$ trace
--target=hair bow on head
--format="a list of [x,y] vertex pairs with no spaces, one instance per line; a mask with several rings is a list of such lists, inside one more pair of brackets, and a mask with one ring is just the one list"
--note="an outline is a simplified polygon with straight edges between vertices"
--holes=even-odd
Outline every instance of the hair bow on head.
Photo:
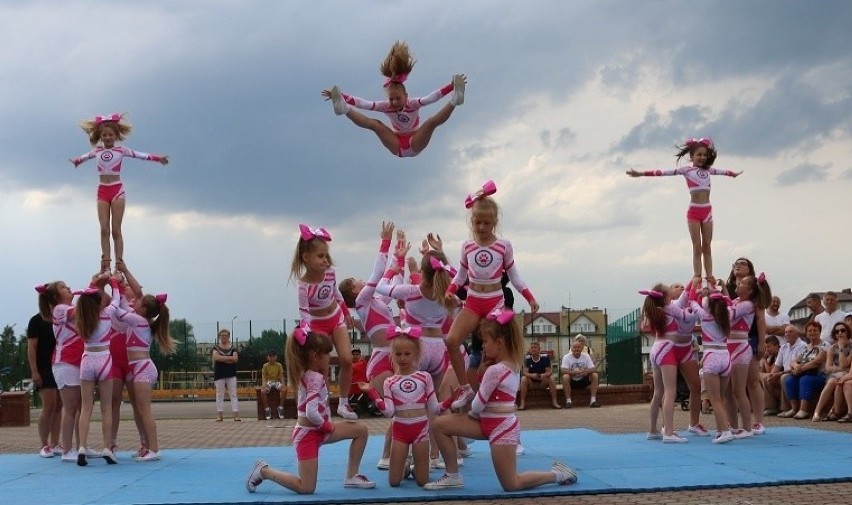
[[310,330],[308,324],[304,321],[300,321],[297,327],[293,332],[293,337],[300,346],[304,346],[306,342],[308,333]]
[[764,272],[761,272],[757,277],[757,283],[762,284],[763,284],[766,282],[766,278]]
[[419,339],[422,333],[422,329],[418,326],[411,326],[403,328],[404,327],[396,326],[389,329],[386,336],[386,340],[391,340],[399,336],[404,335],[415,339]]
[[161,294],[156,294],[154,297],[157,302],[162,305],[162,304],[166,303],[168,295],[165,293],[159,293]]
[[46,292],[47,288],[47,284],[43,284],[35,286],[35,290],[38,294],[42,294]]
[[300,238],[305,241],[311,240],[315,238],[328,242],[332,240],[330,233],[326,229],[321,227],[313,229],[306,225],[300,223],[299,227],[300,233]]
[[445,270],[450,276],[454,277],[457,272],[455,268],[448,264],[446,264],[435,257],[431,255],[430,260],[430,264],[433,269],[438,270]]
[[727,306],[732,306],[732,300],[728,296],[723,294],[723,293],[717,291],[713,291],[715,292],[710,293],[709,298],[715,300],[723,300]]
[[698,146],[703,146],[709,149],[714,149],[714,143],[710,137],[704,137],[697,139],[691,137],[686,140],[685,145],[686,147],[691,148]]
[[121,115],[117,113],[115,113],[108,115],[98,115],[94,117],[95,124],[100,124],[104,122],[112,121],[115,122],[119,122],[121,118]]
[[491,320],[496,320],[496,322],[502,325],[508,324],[510,322],[514,319],[515,314],[512,309],[501,308],[497,308],[490,312],[486,317],[486,319]]
[[386,88],[393,84],[403,84],[407,80],[408,74],[403,73],[386,78],[383,87]]
[[74,294],[77,295],[93,295],[99,293],[100,293],[100,289],[93,287],[88,287],[88,288],[81,290],[75,291]]
[[480,200],[488,196],[495,194],[497,190],[496,185],[493,180],[489,180],[483,184],[482,188],[475,193],[467,196],[465,200],[465,207],[468,208],[472,207],[475,202]]
[[652,297],[653,298],[658,299],[663,298],[663,294],[662,292],[651,289],[643,289],[638,291],[639,294]]

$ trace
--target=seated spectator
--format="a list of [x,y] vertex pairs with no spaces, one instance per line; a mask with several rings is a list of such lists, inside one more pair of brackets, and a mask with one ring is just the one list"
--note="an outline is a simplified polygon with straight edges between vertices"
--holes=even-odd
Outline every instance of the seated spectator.
[[583,342],[575,340],[571,348],[571,352],[566,354],[561,361],[562,383],[566,400],[565,404],[566,408],[572,408],[572,403],[571,394],[573,389],[583,389],[590,386],[591,399],[590,397],[590,407],[594,408],[601,407],[596,398],[598,386],[598,375],[595,369],[595,365],[589,354],[583,352]]
[[553,409],[561,409],[557,399],[557,390],[555,378],[553,377],[551,361],[549,355],[545,354],[541,354],[540,344],[533,341],[530,345],[529,353],[525,360],[520,383],[519,398],[519,410],[524,410],[526,398],[529,389],[547,389],[550,395]]
[[765,341],[764,354],[759,363],[759,373],[762,386],[764,391],[765,405],[764,416],[777,415],[779,411],[778,408],[778,400],[780,397],[780,371],[776,373],[773,372],[780,348],[780,344],[777,337],[773,335],[767,335]]
[[791,406],[791,410],[786,412],[782,417],[791,417],[790,412],[797,411],[791,416],[796,419],[805,419],[811,416],[811,406],[814,398],[824,386],[826,378],[822,370],[826,361],[827,353],[827,346],[820,340],[821,324],[815,321],[806,324],[806,337],[807,343],[805,348],[797,357],[791,367],[790,373],[784,381],[784,386],[786,394]]
[[[827,358],[824,370],[827,376],[827,380],[821,394],[813,415],[813,421],[837,421],[843,408],[844,400],[842,388],[837,388],[837,381],[845,375],[850,366],[852,354],[852,347],[850,343],[850,328],[843,322],[839,322],[834,325],[831,334],[831,345],[828,351]],[[827,415],[823,417],[821,412],[831,403],[832,407]]]
[[575,336],[574,342],[581,342],[583,347],[581,352],[588,354],[592,359],[594,363],[597,360],[594,352],[589,345],[587,337],[581,334]]
[[[792,411],[783,386],[786,378],[790,373],[794,360],[806,346],[805,342],[800,338],[800,334],[798,328],[793,325],[787,325],[784,330],[785,342],[781,345],[771,373],[772,375],[767,379],[773,387],[773,388],[763,390],[777,395],[773,397],[766,396],[766,405],[773,405],[777,400],[778,404],[778,417],[792,417],[796,411]],[[778,399],[778,389],[780,389],[780,402]],[[774,387],[777,381],[777,388]]]
[[369,396],[360,389],[358,383],[369,383],[367,376],[367,370],[368,360],[362,358],[361,350],[354,346],[351,351],[352,355],[352,380],[348,396],[348,401],[351,407],[357,411],[362,412],[370,412],[376,415],[381,415],[381,412],[374,406],[372,401]]
[[280,391],[280,403],[277,407],[278,413],[278,417],[283,419],[284,415],[284,404],[286,397],[286,383],[284,377],[284,372],[282,364],[277,361],[277,354],[274,350],[267,353],[267,361],[262,368],[262,374],[261,399],[267,420],[271,419],[271,409],[268,402],[268,393],[275,391]]

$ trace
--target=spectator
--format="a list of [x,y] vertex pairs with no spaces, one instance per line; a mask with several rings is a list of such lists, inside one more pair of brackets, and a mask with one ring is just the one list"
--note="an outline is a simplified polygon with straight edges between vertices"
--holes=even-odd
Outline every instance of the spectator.
[[594,408],[601,407],[596,398],[598,386],[598,377],[593,360],[587,353],[582,352],[583,348],[583,343],[579,341],[575,341],[572,345],[571,352],[566,354],[562,359],[561,366],[563,390],[566,398],[566,408],[572,408],[572,398],[571,400],[572,389],[584,389],[589,386],[591,395],[590,402],[590,407]]
[[838,305],[838,298],[836,293],[832,291],[827,291],[823,297],[823,303],[825,310],[814,317],[814,321],[820,323],[822,329],[820,337],[822,341],[826,346],[830,346],[832,342],[832,330],[836,323],[843,321],[846,315],[843,311],[839,310]]
[[818,294],[814,293],[810,293],[806,299],[806,306],[811,310],[811,314],[809,317],[808,322],[814,321],[815,317],[820,314],[825,310],[822,304],[821,298]]
[[583,347],[581,352],[588,354],[592,359],[595,363],[595,355],[593,349],[589,345],[587,337],[581,334],[576,335],[574,340],[582,343]]
[[271,419],[271,409],[268,402],[268,393],[278,390],[280,398],[280,403],[277,407],[278,417],[283,420],[284,414],[284,404],[286,397],[286,387],[284,377],[284,372],[282,364],[278,361],[278,357],[276,351],[269,351],[267,354],[267,361],[262,368],[262,375],[261,398],[265,413],[265,417],[267,420]]
[[765,402],[765,407],[764,416],[770,416],[779,414],[779,409],[778,401],[781,396],[781,385],[780,387],[781,370],[775,371],[774,368],[777,361],[780,348],[780,344],[778,338],[774,335],[767,335],[764,348],[764,354],[760,361],[759,370],[762,385],[764,390]]
[[219,343],[213,347],[212,354],[214,369],[214,381],[216,392],[217,421],[223,421],[224,401],[224,392],[228,390],[234,421],[241,421],[239,414],[239,406],[236,388],[236,377],[238,357],[237,350],[231,345],[231,332],[224,328],[218,332]]
[[773,335],[780,339],[784,337],[784,332],[786,325],[790,324],[790,317],[786,314],[779,312],[781,301],[778,296],[772,296],[771,302],[764,315],[766,328],[766,335]]
[[[852,345],[850,345],[850,327],[841,321],[835,324],[831,332],[832,344],[828,351],[825,369],[827,379],[814,412],[813,421],[838,421],[844,401],[842,388],[837,388],[837,381],[846,374],[852,362]],[[830,402],[833,406],[825,417],[821,416],[822,411]]]
[[[796,419],[807,419],[811,414],[811,403],[819,390],[824,386],[826,379],[822,369],[826,361],[827,349],[820,337],[821,327],[817,321],[811,321],[806,326],[806,332],[807,342],[806,346],[792,363],[790,373],[784,381],[785,392],[790,402],[791,410],[784,413],[784,417],[792,417]],[[795,415],[788,415],[795,410]]]
[[790,373],[794,360],[806,346],[805,342],[800,338],[800,334],[798,328],[792,324],[785,327],[785,342],[780,346],[778,356],[773,367],[772,373],[779,377],[780,391],[779,417],[792,417],[796,411],[790,412],[790,405],[785,393],[783,385],[787,377]]
[[57,386],[52,369],[52,358],[56,343],[52,323],[44,319],[40,314],[36,314],[30,319],[27,329],[27,356],[35,391],[39,394],[43,406],[38,421],[38,431],[41,444],[39,455],[44,458],[50,458],[63,453],[59,441],[62,405]]
[[362,358],[361,350],[354,346],[351,351],[352,357],[352,384],[350,387],[348,400],[351,406],[355,405],[356,411],[365,412],[369,411],[378,416],[381,415],[381,411],[374,407],[372,402],[368,395],[363,392],[358,385],[360,383],[368,383],[367,374],[367,367],[368,361]]
[[539,342],[532,342],[529,349],[529,353],[525,360],[520,383],[519,410],[526,410],[525,402],[527,394],[530,388],[535,389],[548,389],[551,399],[553,409],[561,409],[557,399],[556,383],[552,371],[550,356],[546,354],[542,355]]

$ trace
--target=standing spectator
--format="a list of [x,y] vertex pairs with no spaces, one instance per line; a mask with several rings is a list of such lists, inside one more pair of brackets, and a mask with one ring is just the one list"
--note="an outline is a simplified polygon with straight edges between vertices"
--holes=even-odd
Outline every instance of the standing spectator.
[[779,407],[778,403],[781,396],[781,370],[775,371],[775,365],[778,360],[778,355],[780,348],[780,343],[778,339],[775,335],[767,335],[765,342],[764,356],[760,359],[760,376],[764,391],[765,405],[764,416],[778,415]]
[[286,388],[284,378],[284,372],[282,364],[277,361],[278,357],[276,351],[269,351],[267,354],[267,361],[262,368],[262,377],[261,398],[265,413],[265,420],[271,420],[271,409],[269,405],[268,398],[269,393],[275,391],[279,391],[280,401],[277,410],[279,419],[283,419],[284,415],[284,404],[286,397]]
[[838,305],[838,298],[836,293],[832,291],[828,291],[823,296],[823,303],[825,310],[814,317],[814,321],[820,323],[822,329],[820,336],[822,342],[828,346],[832,345],[832,338],[831,333],[836,323],[843,321],[846,315],[843,311],[839,310]]
[[781,301],[778,296],[772,296],[770,304],[764,314],[767,335],[773,335],[780,339],[784,337],[784,332],[785,328],[790,322],[790,317],[786,314],[779,312]]
[[231,332],[224,328],[219,331],[219,343],[212,349],[212,356],[214,368],[214,381],[216,392],[217,421],[223,421],[224,401],[224,395],[226,388],[228,391],[234,421],[241,421],[239,414],[239,406],[236,388],[236,377],[238,358],[237,350],[231,345]]
[[815,293],[810,293],[806,298],[806,304],[807,308],[811,310],[811,314],[809,317],[807,322],[814,321],[816,316],[822,313],[825,309],[823,306],[821,299],[819,295]]
[[39,395],[43,406],[38,422],[38,430],[41,443],[41,448],[39,455],[44,458],[51,458],[56,454],[62,454],[62,449],[59,443],[59,439],[62,405],[52,369],[52,358],[56,342],[51,321],[45,320],[40,314],[36,314],[30,319],[27,329],[27,356],[32,378],[35,388]]
[[529,350],[529,354],[526,358],[522,372],[520,387],[519,410],[526,410],[525,402],[527,394],[530,388],[537,389],[545,388],[549,390],[553,409],[561,409],[557,399],[556,383],[552,371],[552,367],[550,357],[546,354],[542,355],[539,342],[531,342]]
[[790,324],[785,329],[785,342],[781,345],[771,373],[778,379],[780,390],[779,412],[778,417],[791,417],[796,413],[790,407],[783,385],[786,378],[790,374],[793,362],[806,346],[805,342],[800,337],[799,329],[794,325]]
[[590,399],[590,407],[594,408],[601,407],[596,398],[598,383],[598,375],[595,369],[594,362],[588,354],[582,352],[583,346],[582,342],[576,340],[572,345],[571,352],[566,354],[562,359],[561,364],[563,390],[566,398],[566,408],[571,408],[572,404],[571,393],[573,389],[583,389],[590,387],[591,398]]

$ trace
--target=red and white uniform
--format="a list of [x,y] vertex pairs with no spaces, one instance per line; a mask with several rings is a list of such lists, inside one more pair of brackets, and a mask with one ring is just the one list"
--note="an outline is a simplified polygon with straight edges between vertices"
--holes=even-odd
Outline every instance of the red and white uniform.
[[711,175],[721,175],[735,177],[735,172],[727,169],[705,168],[701,168],[693,166],[688,167],[680,167],[673,169],[660,169],[643,171],[645,176],[669,176],[680,175],[684,176],[688,188],[690,192],[705,191],[710,191],[711,187]]
[[[299,280],[297,284],[298,294],[299,313],[303,324],[307,324],[310,330],[319,333],[330,335],[339,327],[345,328],[345,317],[349,315],[349,311],[337,286],[334,268],[330,267],[326,271],[323,279],[320,283],[314,284]],[[320,317],[311,315],[311,310],[321,310],[331,306],[336,303],[338,308],[329,315]]]
[[[112,327],[117,332],[126,335],[126,348],[128,352],[149,352],[153,337],[148,320],[129,309],[120,301],[124,298],[117,289],[118,296],[113,296],[111,303],[115,308],[112,313]],[[132,382],[148,383],[154,386],[158,377],[158,370],[150,357],[139,360],[129,360],[128,365]]]
[[478,419],[483,433],[492,445],[517,445],[520,440],[520,427],[518,419],[514,413],[495,413],[485,411],[486,407],[514,407],[516,394],[519,388],[520,380],[518,370],[511,368],[503,362],[488,366],[483,376],[478,390],[471,404],[470,416]]
[[73,159],[74,164],[78,165],[97,156],[97,169],[98,175],[116,175],[120,174],[123,158],[127,157],[158,162],[162,160],[164,156],[135,151],[124,146],[115,146],[111,148],[106,148],[102,146],[97,146],[87,153]]
[[383,396],[379,396],[375,390],[370,390],[370,395],[385,417],[393,417],[392,432],[392,438],[404,443],[411,444],[429,441],[427,414],[414,417],[395,417],[396,412],[424,409],[436,415],[448,407],[438,403],[431,375],[421,370],[408,375],[394,375],[385,380]]
[[112,366],[112,362],[109,348],[111,340],[115,333],[112,329],[111,318],[116,306],[109,304],[100,311],[98,325],[95,331],[84,344],[84,350],[81,365],[80,376],[83,381],[99,382],[109,379]]
[[[376,288],[387,264],[390,245],[390,240],[381,240],[379,251],[369,278],[355,300],[355,310],[368,337],[372,340],[376,332],[383,330],[394,324],[393,315],[389,305],[392,298],[377,293]],[[382,338],[380,342],[373,341],[374,346],[367,365],[367,377],[369,381],[385,372],[394,372],[390,356],[390,348]]]
[[369,101],[353,95],[342,94],[344,101],[350,105],[360,109],[380,112],[385,114],[389,119],[394,132],[402,134],[413,134],[420,127],[419,111],[421,107],[435,103],[453,91],[453,85],[450,83],[424,97],[409,98],[401,111],[393,111],[389,101]]
[[744,335],[744,338],[732,339],[728,341],[728,350],[731,356],[731,365],[749,365],[752,358],[752,353],[748,341],[747,336],[755,317],[755,313],[754,304],[750,301],[737,298],[733,302],[733,306],[729,309],[731,321],[731,335],[737,334]]
[[[677,333],[678,338],[675,343],[675,350],[677,359],[679,364],[684,364],[690,361],[698,361],[692,346],[692,338],[695,325],[700,319],[700,315],[695,314],[695,317],[675,317],[674,321],[678,328]],[[689,289],[684,289],[678,299],[671,302],[679,309],[687,309],[691,310],[689,299]],[[688,339],[682,338],[687,336]]]
[[319,448],[327,439],[333,428],[330,418],[330,409],[328,403],[329,394],[324,376],[316,371],[308,370],[302,375],[297,394],[297,417],[306,419],[310,422],[311,426],[296,425],[292,433],[291,442],[295,447],[298,461],[313,459],[318,457]]
[[54,350],[52,369],[58,388],[62,389],[67,386],[80,386],[80,367],[83,351],[83,343],[76,328],[72,322],[74,316],[75,308],[71,305],[60,304],[54,307],[52,315],[53,319],[53,330],[56,341],[56,346]]
[[727,337],[711,313],[706,310],[703,306],[695,301],[691,301],[691,309],[700,317],[702,336],[702,344],[704,348],[703,367],[704,374],[714,374],[724,376],[729,376],[731,369],[731,361],[727,346]]
[[675,303],[669,303],[663,307],[666,318],[666,323],[663,335],[657,335],[650,353],[650,360],[653,367],[659,367],[665,365],[677,366],[679,364],[688,360],[691,355],[691,346],[688,353],[681,347],[678,347],[674,340],[680,333],[680,326],[688,324],[693,326],[698,320],[698,315],[688,309],[681,308]]

